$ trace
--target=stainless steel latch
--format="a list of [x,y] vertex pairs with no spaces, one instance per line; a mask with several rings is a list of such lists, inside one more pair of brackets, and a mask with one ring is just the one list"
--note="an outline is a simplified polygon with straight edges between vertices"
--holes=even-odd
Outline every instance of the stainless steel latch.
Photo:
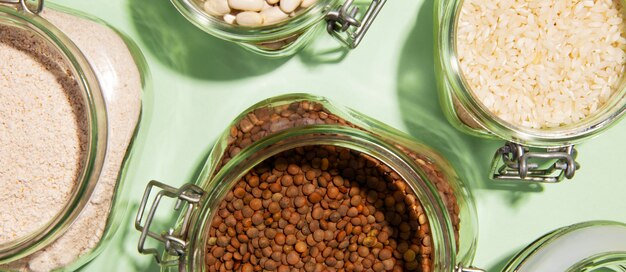
[[376,17],[384,5],[387,0],[373,0],[363,17],[359,20],[357,17],[359,13],[359,8],[353,5],[353,0],[346,0],[346,2],[336,10],[331,11],[326,15],[327,25],[327,30],[332,36],[336,38],[346,46],[351,49],[356,48],[360,43]]
[[[200,203],[204,193],[202,189],[195,185],[191,184],[186,184],[179,188],[175,188],[154,180],[149,182],[144,193],[135,222],[135,228],[141,232],[138,247],[138,251],[143,254],[150,254],[154,256],[159,264],[168,265],[179,263],[185,259],[188,244],[186,239],[187,231],[187,224],[195,207]],[[179,211],[186,205],[187,209],[185,215],[182,228],[175,231],[174,227],[170,227],[166,232],[158,234],[149,230],[152,223],[159,204],[163,197],[176,198],[175,211]],[[165,252],[176,259],[172,260],[164,261],[161,254],[157,248],[146,248],[145,244],[148,236],[164,244]],[[147,207],[151,192],[154,187],[160,188],[154,199],[143,224],[142,223],[146,207]]]
[[577,156],[577,152],[573,145],[556,148],[548,148],[544,150],[536,151],[531,151],[529,148],[519,144],[508,142],[503,147],[499,148],[493,158],[491,170],[491,178],[495,180],[506,181],[526,181],[531,182],[554,183],[560,182],[565,178],[569,179],[573,178],[576,170],[580,168],[579,164],[575,160]]
[[[0,4],[16,5],[19,9],[21,9],[33,14],[38,14],[43,10],[44,0],[29,1],[27,0],[0,0]],[[34,3],[29,3],[32,2]]]

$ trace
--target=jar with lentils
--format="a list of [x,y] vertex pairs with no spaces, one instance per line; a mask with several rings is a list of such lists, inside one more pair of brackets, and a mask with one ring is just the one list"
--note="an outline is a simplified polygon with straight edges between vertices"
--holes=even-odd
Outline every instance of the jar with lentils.
[[172,3],[183,16],[200,29],[216,37],[236,43],[253,52],[270,57],[282,57],[292,55],[307,45],[324,30],[337,39],[346,47],[350,49],[356,48],[387,0],[373,0],[368,6],[363,3],[353,3],[353,0],[171,0]]
[[[181,271],[451,271],[471,265],[477,236],[476,218],[472,197],[448,162],[433,150],[405,134],[352,110],[334,105],[323,98],[299,93],[272,98],[261,102],[244,111],[218,139],[197,179],[177,189],[154,180],[148,184],[134,225],[140,231],[139,252],[153,255],[165,267]],[[176,198],[180,219],[162,234],[151,223],[163,197]],[[164,252],[147,247],[148,238],[163,242]],[[150,195],[155,190],[159,190],[153,201]]]

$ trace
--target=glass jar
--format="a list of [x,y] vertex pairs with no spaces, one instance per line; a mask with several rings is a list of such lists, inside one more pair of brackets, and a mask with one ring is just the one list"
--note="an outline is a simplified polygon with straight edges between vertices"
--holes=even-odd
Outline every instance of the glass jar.
[[521,272],[530,271],[544,271],[548,270],[561,271],[623,271],[626,266],[626,225],[618,222],[604,221],[592,221],[561,228],[545,235],[534,242],[515,256],[503,271],[508,272],[517,271]]
[[[135,223],[136,229],[140,231],[139,251],[144,254],[153,254],[164,270],[193,271],[213,271],[216,267],[209,268],[205,263],[208,243],[215,238],[209,238],[211,223],[224,205],[223,201],[233,197],[232,190],[249,171],[274,156],[285,151],[320,145],[345,149],[358,152],[376,160],[396,173],[408,186],[403,189],[421,204],[424,216],[420,221],[425,224],[418,229],[430,235],[430,249],[420,249],[422,265],[429,265],[433,271],[456,271],[461,265],[469,266],[473,259],[477,235],[476,216],[471,195],[447,161],[430,148],[394,129],[352,110],[336,106],[323,98],[302,94],[294,94],[272,98],[261,102],[244,111],[219,138],[210,153],[197,179],[179,188],[175,188],[156,181],[151,181],[146,188]],[[174,198],[180,214],[175,224],[165,232],[157,233],[151,223],[163,197]],[[149,237],[164,243],[164,252],[145,246]],[[159,190],[153,201],[150,195],[153,190]],[[420,217],[411,215],[409,221],[418,221]],[[323,159],[318,169],[324,169]],[[301,226],[303,235],[306,227]]]
[[236,43],[253,52],[266,56],[281,57],[293,55],[306,45],[324,29],[337,39],[345,46],[351,49],[356,48],[387,0],[373,0],[363,15],[359,16],[359,9],[354,5],[364,6],[357,1],[353,6],[353,0],[348,0],[342,3],[338,0],[319,0],[311,6],[300,11],[292,17],[283,21],[266,26],[250,27],[227,23],[223,19],[207,14],[196,0],[170,0],[182,15],[201,30],[219,38]]
[[[22,183],[12,196],[3,198],[3,218],[23,209],[25,205],[40,206],[48,213],[57,204],[59,209],[43,221],[31,223],[28,218],[16,218],[30,223],[18,227],[29,230],[4,239],[0,244],[0,270],[39,271],[71,271],[77,269],[95,257],[114,234],[127,211],[128,198],[123,190],[126,165],[131,158],[130,148],[139,121],[142,91],[146,86],[148,72],[145,60],[135,44],[128,38],[102,21],[78,12],[54,5],[44,5],[43,1],[0,0],[0,30],[4,33],[0,46],[21,51],[23,59],[5,59],[0,69],[5,77],[13,77],[9,83],[0,82],[0,96],[15,97],[16,90],[29,93],[21,99],[38,101],[34,105],[44,109],[40,120],[55,120],[53,116],[65,113],[56,110],[64,103],[49,103],[43,95],[24,84],[40,84],[37,88],[44,89],[49,85],[62,84],[61,98],[73,101],[69,112],[75,120],[79,142],[75,161],[68,162],[76,165],[73,176],[69,179],[67,188],[62,188],[64,196],[57,196],[57,185],[48,184],[54,173],[41,177],[25,179],[21,176],[4,176],[0,181]],[[32,134],[43,133],[29,130],[41,128],[37,120],[28,119],[24,113],[15,113],[11,107],[16,105],[5,104],[0,108],[1,114],[8,114],[1,124],[8,128],[1,135],[0,142],[11,142],[16,136],[13,132]],[[48,145],[42,145],[38,139],[31,140],[34,146],[33,153],[5,154],[10,156],[15,155],[37,162],[42,156],[50,158],[50,165],[64,165],[64,159],[74,154],[64,154],[58,157],[48,156],[46,148],[67,145],[66,139],[50,137]],[[2,164],[23,170],[22,174],[40,166],[9,159]],[[23,62],[33,62],[46,70],[27,71],[15,70]],[[70,123],[52,123],[52,133],[43,135],[55,135],[54,129],[68,129]],[[42,194],[45,190],[48,198],[20,198],[25,194]],[[2,232],[16,228],[6,221],[0,224]],[[46,83],[47,74],[53,75],[51,83]],[[22,206],[20,210],[12,210],[12,205]],[[35,122],[34,128],[22,125]]]
[[542,182],[558,182],[565,178],[571,179],[579,166],[575,160],[577,155],[574,145],[597,135],[617,123],[626,111],[626,90],[622,79],[617,90],[605,105],[599,108],[597,112],[573,124],[550,128],[530,128],[508,122],[492,113],[472,91],[461,69],[457,47],[457,28],[464,0],[437,0],[435,14],[437,23],[435,27],[436,37],[436,68],[440,98],[444,112],[449,122],[463,132],[480,137],[505,139],[507,143],[496,152],[492,163],[491,178],[495,180],[518,180]]

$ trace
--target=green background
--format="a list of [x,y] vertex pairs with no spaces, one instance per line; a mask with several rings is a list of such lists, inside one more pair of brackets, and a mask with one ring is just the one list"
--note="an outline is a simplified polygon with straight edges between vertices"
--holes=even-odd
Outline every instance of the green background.
[[433,146],[450,159],[464,176],[475,198],[479,225],[479,236],[475,265],[493,271],[499,270],[518,251],[540,236],[559,227],[590,220],[613,220],[626,222],[626,181],[623,176],[626,149],[623,140],[626,135],[626,121],[579,147],[579,161],[582,167],[573,180],[554,185],[495,184],[487,179],[487,168],[493,152],[504,142],[474,138],[458,132],[447,123],[438,104],[433,68],[433,3],[427,0],[389,0],[362,44],[339,63],[324,63],[315,58],[315,52],[335,44],[325,35],[321,35],[311,49],[287,59],[268,59],[248,52],[234,44],[219,40],[195,28],[182,17],[167,0],[101,0],[97,1],[55,0],[58,4],[77,9],[101,18],[130,36],[142,49],[151,70],[152,86],[145,92],[142,122],[126,181],[133,206],[117,235],[99,257],[85,267],[83,271],[152,271],[158,269],[151,257],[139,255],[136,249],[138,234],[132,226],[137,204],[147,181],[154,179],[173,185],[189,182],[216,138],[238,113],[259,100],[284,93],[305,92],[325,96],[337,103],[353,108],[410,134]]

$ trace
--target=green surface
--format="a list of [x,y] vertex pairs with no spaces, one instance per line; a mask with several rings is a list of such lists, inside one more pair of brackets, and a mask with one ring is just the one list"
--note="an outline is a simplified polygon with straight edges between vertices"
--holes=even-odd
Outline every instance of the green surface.
[[[501,142],[478,139],[461,134],[446,122],[437,100],[433,68],[433,7],[431,1],[389,0],[361,46],[338,63],[321,63],[315,60],[311,52],[304,52],[289,59],[271,60],[250,53],[233,44],[216,39],[198,30],[184,20],[167,0],[106,0],[93,1],[55,0],[60,4],[81,10],[104,19],[133,38],[144,52],[151,70],[153,83],[144,100],[144,113],[128,180],[134,203],[139,200],[147,181],[153,178],[176,186],[187,182],[210,148],[214,140],[240,111],[262,99],[288,92],[306,92],[325,96],[339,104],[351,107],[420,138],[446,155],[465,176],[477,203],[480,234],[475,265],[496,272],[518,251],[538,237],[559,227],[588,220],[613,220],[626,222],[626,181],[623,176],[626,146],[622,141],[626,136],[626,121],[579,147],[581,169],[573,180],[556,185],[535,186],[494,184],[486,178],[489,160]],[[131,224],[137,209],[134,208],[114,240],[98,258],[85,267],[84,271],[135,271],[157,270],[153,258],[137,254],[136,246],[138,235]],[[325,37],[320,37],[318,47],[332,45]]]

